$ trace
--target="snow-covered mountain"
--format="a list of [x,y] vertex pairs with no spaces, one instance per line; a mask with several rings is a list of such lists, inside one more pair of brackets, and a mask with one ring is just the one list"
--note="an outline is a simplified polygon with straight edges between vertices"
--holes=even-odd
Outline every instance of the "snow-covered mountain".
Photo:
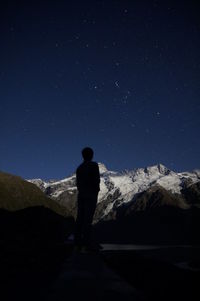
[[[157,189],[163,190],[161,195],[163,195],[164,191],[169,194],[171,199],[170,204],[173,205],[173,199],[178,198],[180,201],[174,201],[174,206],[178,206],[185,209],[189,206],[183,194],[186,189],[200,181],[200,171],[196,170],[191,172],[185,172],[177,173],[160,164],[144,168],[140,168],[128,171],[128,170],[121,172],[109,171],[104,164],[99,163],[100,175],[101,175],[100,192],[98,198],[98,203],[96,213],[96,220],[111,218],[118,208],[126,204],[128,205],[135,203],[136,205],[137,197],[146,192],[151,195]],[[77,195],[76,180],[75,174],[67,178],[57,181],[54,180],[46,182],[40,179],[36,179],[28,180],[36,185],[47,195],[66,207],[67,207],[73,215],[76,208],[76,197]],[[141,206],[135,205],[134,208],[140,208]]]

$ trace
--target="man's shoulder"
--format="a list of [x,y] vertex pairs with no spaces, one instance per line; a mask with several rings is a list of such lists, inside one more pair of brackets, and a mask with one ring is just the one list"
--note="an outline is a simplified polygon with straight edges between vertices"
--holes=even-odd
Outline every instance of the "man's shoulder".
[[91,162],[84,162],[80,164],[77,168],[76,173],[78,172],[78,173],[82,170],[99,170],[99,166],[97,162],[93,161],[89,161]]
[[94,161],[91,161],[91,163],[93,166],[97,166],[98,168],[98,163]]
[[93,169],[97,170],[98,169],[99,171],[99,166],[97,162],[93,161],[90,162],[91,165],[90,165]]
[[83,166],[83,163],[82,163],[77,167],[76,172],[77,172],[81,170]]

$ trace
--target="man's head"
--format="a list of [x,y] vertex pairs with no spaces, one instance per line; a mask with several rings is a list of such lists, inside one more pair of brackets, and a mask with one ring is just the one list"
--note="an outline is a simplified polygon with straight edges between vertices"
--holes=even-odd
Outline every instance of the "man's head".
[[82,150],[82,154],[84,161],[91,161],[93,157],[94,152],[93,151],[90,147],[86,147]]

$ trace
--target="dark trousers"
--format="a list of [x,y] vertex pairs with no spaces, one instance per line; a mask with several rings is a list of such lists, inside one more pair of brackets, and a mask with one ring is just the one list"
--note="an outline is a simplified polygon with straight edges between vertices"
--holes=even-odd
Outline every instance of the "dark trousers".
[[91,242],[91,238],[92,222],[96,207],[98,194],[89,197],[83,196],[79,194],[78,197],[78,205],[76,222],[75,231],[75,243],[78,245],[89,245]]

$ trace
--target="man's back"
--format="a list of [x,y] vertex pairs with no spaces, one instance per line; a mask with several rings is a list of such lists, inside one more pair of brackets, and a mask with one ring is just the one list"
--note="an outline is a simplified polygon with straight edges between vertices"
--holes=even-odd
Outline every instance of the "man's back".
[[100,187],[99,188],[100,181],[99,168],[97,163],[92,161],[85,161],[77,168],[76,175],[77,189],[78,187],[79,194],[87,196],[92,196],[98,194]]
[[82,154],[84,161],[77,169],[76,174],[76,182],[78,191],[77,200],[77,214],[75,232],[75,242],[78,247],[85,246],[89,247],[92,241],[91,236],[92,224],[93,218],[95,211],[98,198],[98,193],[100,189],[100,179],[99,168],[97,163],[92,161],[93,156],[94,152],[90,147],[87,147],[82,150]]

